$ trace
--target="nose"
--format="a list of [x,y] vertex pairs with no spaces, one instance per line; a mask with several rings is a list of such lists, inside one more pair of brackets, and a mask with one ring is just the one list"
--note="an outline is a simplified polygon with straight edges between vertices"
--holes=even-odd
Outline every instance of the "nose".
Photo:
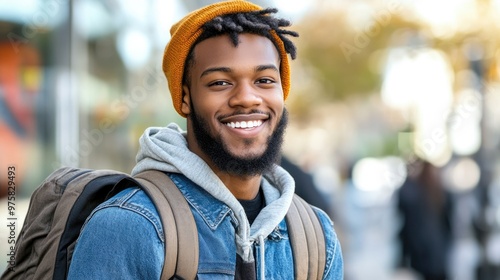
[[234,107],[243,107],[248,108],[260,105],[262,102],[262,98],[259,93],[257,89],[251,84],[241,84],[234,88],[234,91],[231,96],[229,100],[229,106]]

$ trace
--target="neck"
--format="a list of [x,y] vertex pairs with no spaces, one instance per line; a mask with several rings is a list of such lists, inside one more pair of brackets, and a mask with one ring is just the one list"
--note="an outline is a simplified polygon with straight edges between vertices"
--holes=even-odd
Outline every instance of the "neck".
[[214,171],[224,184],[235,197],[240,200],[251,200],[255,198],[259,192],[262,175],[244,177],[240,176],[237,176],[221,172],[218,172],[214,170]]

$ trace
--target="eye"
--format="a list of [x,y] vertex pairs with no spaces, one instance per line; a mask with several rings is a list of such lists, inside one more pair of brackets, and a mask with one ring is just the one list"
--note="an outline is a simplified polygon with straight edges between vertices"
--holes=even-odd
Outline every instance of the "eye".
[[262,79],[258,79],[256,83],[261,84],[270,84],[275,83],[275,81],[271,79],[267,78],[260,78]]
[[212,86],[226,86],[231,85],[228,82],[224,81],[216,81],[209,84],[210,88]]

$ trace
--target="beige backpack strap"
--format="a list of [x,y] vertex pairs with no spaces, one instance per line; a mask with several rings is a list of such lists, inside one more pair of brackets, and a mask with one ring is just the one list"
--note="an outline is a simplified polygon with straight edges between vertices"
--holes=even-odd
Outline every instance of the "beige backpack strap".
[[149,170],[139,174],[134,177],[146,190],[157,207],[162,222],[165,235],[165,262],[162,273],[161,279],[164,280],[170,279],[175,276],[181,279],[195,279],[197,274],[199,252],[198,233],[194,218],[187,202],[182,194],[177,187],[167,175],[161,171]]
[[320,221],[309,204],[295,194],[291,205],[286,217],[294,259],[295,271],[295,279],[322,279],[325,267],[326,259],[326,251],[324,235]]
[[307,247],[304,241],[306,238],[306,234],[304,228],[302,224],[301,217],[298,211],[295,201],[295,196],[286,216],[287,224],[292,251],[294,262],[295,279],[300,280],[307,279],[309,258]]
[[320,221],[318,217],[311,206],[305,201],[301,198],[297,196],[297,201],[301,202],[304,208],[307,212],[309,218],[312,223],[311,232],[312,235],[314,231],[315,238],[311,238],[316,241],[313,246],[315,248],[317,259],[313,262],[313,266],[316,266],[317,278],[308,278],[311,279],[322,279],[324,272],[326,264],[326,245],[324,233],[323,228]]

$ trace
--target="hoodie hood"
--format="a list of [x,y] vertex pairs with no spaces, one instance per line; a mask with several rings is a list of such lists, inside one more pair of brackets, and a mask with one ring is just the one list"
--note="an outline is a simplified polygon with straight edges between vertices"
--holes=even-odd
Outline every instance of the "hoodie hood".
[[174,173],[181,173],[213,196],[227,205],[231,208],[238,222],[236,236],[237,252],[245,262],[254,262],[252,246],[255,241],[262,242],[276,227],[284,218],[290,206],[294,193],[295,184],[293,178],[282,167],[275,165],[269,172],[265,173],[261,184],[267,205],[259,214],[251,226],[250,226],[244,210],[240,203],[211,169],[199,156],[189,150],[187,145],[186,134],[177,124],[170,124],[164,128],[154,127],[148,128],[140,138],[140,147],[136,159],[137,163],[131,173],[135,175],[143,171],[152,169]]

